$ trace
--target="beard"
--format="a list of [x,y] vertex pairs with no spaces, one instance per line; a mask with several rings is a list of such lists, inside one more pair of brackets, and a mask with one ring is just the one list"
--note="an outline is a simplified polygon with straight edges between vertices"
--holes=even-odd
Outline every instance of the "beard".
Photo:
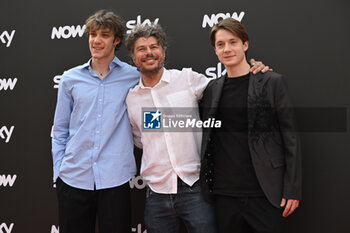
[[164,66],[164,59],[163,57],[155,56],[148,56],[144,58],[140,61],[145,62],[148,58],[152,58],[159,63],[158,64],[158,65],[152,69],[146,68],[143,66],[137,66],[137,69],[142,73],[156,73],[160,71]]

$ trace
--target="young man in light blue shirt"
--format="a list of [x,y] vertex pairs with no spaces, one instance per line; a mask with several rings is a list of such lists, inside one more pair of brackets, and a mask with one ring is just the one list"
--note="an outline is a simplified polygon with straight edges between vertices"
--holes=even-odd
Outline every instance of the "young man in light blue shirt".
[[136,172],[136,166],[133,154],[133,145],[131,129],[126,110],[125,98],[129,89],[137,84],[139,77],[138,71],[133,67],[119,60],[113,53],[120,47],[125,31],[125,26],[120,17],[109,11],[100,10],[86,20],[86,32],[89,37],[89,46],[92,58],[86,63],[69,70],[62,75],[59,90],[52,134],[52,149],[54,168],[54,180],[56,184],[59,208],[59,223],[60,233],[89,233],[95,232],[96,216],[98,220],[100,233],[121,233],[130,232],[130,190],[128,186],[128,181]]

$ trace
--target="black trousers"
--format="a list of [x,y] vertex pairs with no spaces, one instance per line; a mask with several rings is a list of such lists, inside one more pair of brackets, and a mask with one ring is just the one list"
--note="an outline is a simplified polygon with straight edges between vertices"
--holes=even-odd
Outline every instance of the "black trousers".
[[56,183],[56,190],[58,199],[59,221],[59,229],[60,233],[95,233],[96,225],[96,221],[97,219],[99,233],[125,233],[131,231],[131,216],[130,193],[130,189],[128,183],[118,187],[99,190],[85,190],[72,187],[63,182],[59,177]]
[[264,196],[260,197],[235,197],[220,195],[216,195],[215,209],[216,213],[218,230],[219,233],[232,233],[230,232],[239,233],[280,233],[282,230],[281,226],[282,224],[282,208],[275,208]]

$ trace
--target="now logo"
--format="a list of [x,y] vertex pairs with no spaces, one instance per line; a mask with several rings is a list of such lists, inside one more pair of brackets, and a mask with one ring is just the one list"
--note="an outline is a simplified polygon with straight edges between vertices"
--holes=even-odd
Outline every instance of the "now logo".
[[[128,30],[127,31],[128,35],[131,31],[137,24],[146,25],[146,24],[151,25],[152,23],[149,19],[145,19],[142,23],[141,16],[142,15],[138,15],[136,19],[137,20],[131,20],[127,21],[126,25],[127,29],[130,29]],[[159,18],[156,18],[153,23],[153,24],[157,24],[159,20]]]
[[2,186],[6,187],[8,184],[11,188],[12,187],[17,177],[17,175],[12,175],[14,176],[9,175],[5,176],[7,175],[0,175],[0,186]]
[[68,39],[72,37],[74,38],[77,36],[82,37],[84,34],[86,26],[84,24],[83,26],[79,25],[75,26],[73,25],[71,26],[61,26],[57,28],[58,27],[53,27],[51,37],[51,39],[55,39],[55,38],[59,39],[63,38],[64,39]]
[[243,18],[245,14],[245,12],[240,12],[239,14],[236,12],[232,13],[228,13],[224,14],[224,13],[213,14],[209,17],[208,15],[204,15],[202,23],[202,27],[204,28],[208,26],[212,27],[221,20],[223,19],[230,18],[237,19],[235,20],[241,21]]
[[6,223],[2,223],[0,226],[0,233],[11,233],[12,229],[13,229],[14,223],[11,223],[10,226],[6,226],[8,225]]
[[59,227],[55,228],[57,227],[54,225],[52,225],[51,230],[51,232],[49,233],[59,233]]
[[140,177],[142,176],[136,176],[135,178],[135,176],[131,178],[129,182],[129,184],[130,188],[134,188],[141,189],[145,188],[146,184],[146,182]]
[[131,228],[131,232],[142,233],[147,233],[147,230],[142,231],[142,225],[140,224],[138,224],[136,228],[131,227],[133,228]]
[[13,90],[17,82],[17,78],[13,78],[15,79],[0,79],[0,91],[2,90],[6,90],[8,89]]

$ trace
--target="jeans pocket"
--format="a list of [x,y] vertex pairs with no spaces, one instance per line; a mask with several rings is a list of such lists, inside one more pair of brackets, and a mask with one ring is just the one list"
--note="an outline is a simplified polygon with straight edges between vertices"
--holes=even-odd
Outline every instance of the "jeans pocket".
[[201,182],[197,181],[190,187],[189,188],[190,192],[193,193],[199,193],[201,191],[200,187],[200,183]]
[[146,187],[146,199],[150,197],[152,195],[153,191],[147,186]]

